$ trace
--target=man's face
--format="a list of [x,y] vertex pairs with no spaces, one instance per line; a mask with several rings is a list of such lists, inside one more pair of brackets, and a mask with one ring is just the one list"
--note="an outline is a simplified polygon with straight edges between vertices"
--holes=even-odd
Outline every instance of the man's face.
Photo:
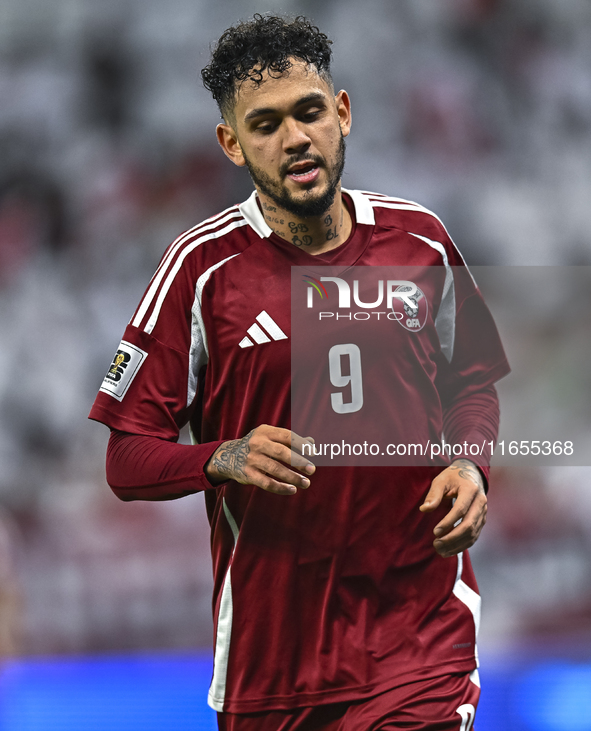
[[[339,187],[343,169],[345,148],[344,137],[349,134],[350,122],[349,101],[345,91],[335,97],[329,84],[319,76],[315,69],[295,60],[289,72],[277,78],[267,76],[259,87],[247,80],[239,89],[233,112],[232,127],[221,124],[217,135],[226,153],[237,165],[246,165],[261,197],[269,199],[278,206],[299,217],[320,216],[330,208]],[[220,133],[220,128],[231,131],[232,139],[227,147],[222,140],[224,133]]]

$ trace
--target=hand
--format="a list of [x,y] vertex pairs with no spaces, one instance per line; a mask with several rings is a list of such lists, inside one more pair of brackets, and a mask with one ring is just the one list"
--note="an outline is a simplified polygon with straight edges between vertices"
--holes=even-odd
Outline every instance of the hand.
[[[487,502],[482,475],[473,463],[466,459],[458,459],[436,477],[433,481],[424,502],[420,507],[421,512],[433,512],[441,503],[442,499],[456,499],[452,508],[433,530],[436,537],[433,546],[442,557],[451,557],[471,547],[477,540],[486,521]],[[457,521],[462,521],[455,527]]]
[[243,484],[254,485],[270,492],[282,495],[291,495],[296,493],[298,488],[307,489],[311,483],[309,479],[284,465],[289,465],[309,475],[313,474],[316,468],[302,453],[304,444],[314,444],[311,438],[303,438],[291,431],[283,428],[261,425],[251,431],[243,438],[222,443],[206,463],[205,472],[210,482],[214,485],[230,479]]

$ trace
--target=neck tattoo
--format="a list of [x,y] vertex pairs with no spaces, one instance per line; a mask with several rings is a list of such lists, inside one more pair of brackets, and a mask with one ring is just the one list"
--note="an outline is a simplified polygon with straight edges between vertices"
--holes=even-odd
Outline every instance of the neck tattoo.
[[337,225],[330,213],[325,216],[317,226],[312,226],[312,231],[308,224],[290,219],[290,214],[280,210],[275,206],[261,201],[264,213],[264,219],[273,231],[282,238],[298,247],[310,247],[316,245],[321,246],[327,242],[342,239],[342,232],[344,224],[344,203],[340,208],[340,217]]

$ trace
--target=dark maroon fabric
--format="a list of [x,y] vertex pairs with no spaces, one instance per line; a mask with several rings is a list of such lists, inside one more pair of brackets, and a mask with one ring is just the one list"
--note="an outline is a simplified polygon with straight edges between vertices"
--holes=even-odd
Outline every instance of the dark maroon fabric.
[[[106,468],[108,483],[118,497],[123,500],[163,500],[174,499],[206,489],[213,489],[203,471],[204,466],[221,442],[211,442],[204,445],[183,445],[153,437],[126,433],[112,430],[108,444]],[[495,442],[499,424],[499,408],[495,386],[490,386],[463,398],[458,398],[448,409],[444,416],[445,439],[452,444],[468,443],[486,446],[483,455],[476,456],[468,451],[460,456],[469,459],[479,466],[488,481],[490,470],[490,443]]]
[[174,499],[206,489],[213,489],[203,471],[205,464],[221,442],[214,442],[203,445],[185,445],[167,441],[156,437],[130,434],[112,430],[108,444],[106,466],[107,481],[115,494],[122,500],[165,500]]
[[[361,700],[406,683],[475,669],[479,597],[468,555],[444,559],[433,549],[433,529],[450,509],[445,505],[426,515],[419,510],[432,481],[450,459],[433,466],[319,466],[308,489],[287,498],[231,481],[210,490],[202,468],[220,441],[241,438],[261,422],[291,429],[291,368],[292,362],[291,267],[302,266],[315,278],[319,266],[412,267],[419,271],[417,283],[429,304],[424,321],[416,332],[391,322],[373,355],[371,388],[383,407],[384,438],[395,443],[445,439],[449,442],[495,439],[496,406],[490,386],[509,371],[494,323],[460,255],[438,218],[415,203],[352,190],[345,195],[356,220],[350,239],[325,256],[316,257],[276,237],[266,225],[254,198],[209,220],[182,235],[169,248],[127,328],[90,415],[128,438],[115,434],[109,449],[109,479],[123,499],[174,497],[203,488],[212,534],[214,583],[215,659],[209,703],[215,710],[242,713]],[[178,430],[188,422],[200,447],[177,446]],[[297,292],[306,308],[304,285]]]
[[414,731],[465,731],[471,729],[480,697],[479,679],[476,673],[468,674],[456,674],[408,683],[365,700],[352,703],[333,704],[302,708],[290,711],[268,711],[263,713],[238,715],[227,713],[218,714],[218,726],[221,731],[396,731],[402,729]]
[[[468,449],[456,458],[464,457],[472,461],[479,467],[487,482],[487,488],[490,475],[491,444],[496,444],[500,418],[498,397],[495,386],[491,385],[464,397],[460,396],[448,407],[444,414],[444,432],[446,441],[451,444],[468,444]],[[474,454],[474,450],[470,451],[470,445],[478,445],[482,450],[482,454]]]

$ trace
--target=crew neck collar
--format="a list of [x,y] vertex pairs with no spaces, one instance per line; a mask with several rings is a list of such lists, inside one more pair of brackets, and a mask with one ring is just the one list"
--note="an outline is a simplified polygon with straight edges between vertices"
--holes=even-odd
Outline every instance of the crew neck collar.
[[[275,233],[265,220],[256,190],[255,190],[248,199],[239,206],[240,211],[252,229],[262,238],[268,238]],[[355,223],[363,225],[375,225],[375,220],[372,205],[364,194],[360,191],[354,190],[350,190],[342,188],[341,193],[349,199],[353,203],[349,206],[349,211],[353,220],[352,236]]]

